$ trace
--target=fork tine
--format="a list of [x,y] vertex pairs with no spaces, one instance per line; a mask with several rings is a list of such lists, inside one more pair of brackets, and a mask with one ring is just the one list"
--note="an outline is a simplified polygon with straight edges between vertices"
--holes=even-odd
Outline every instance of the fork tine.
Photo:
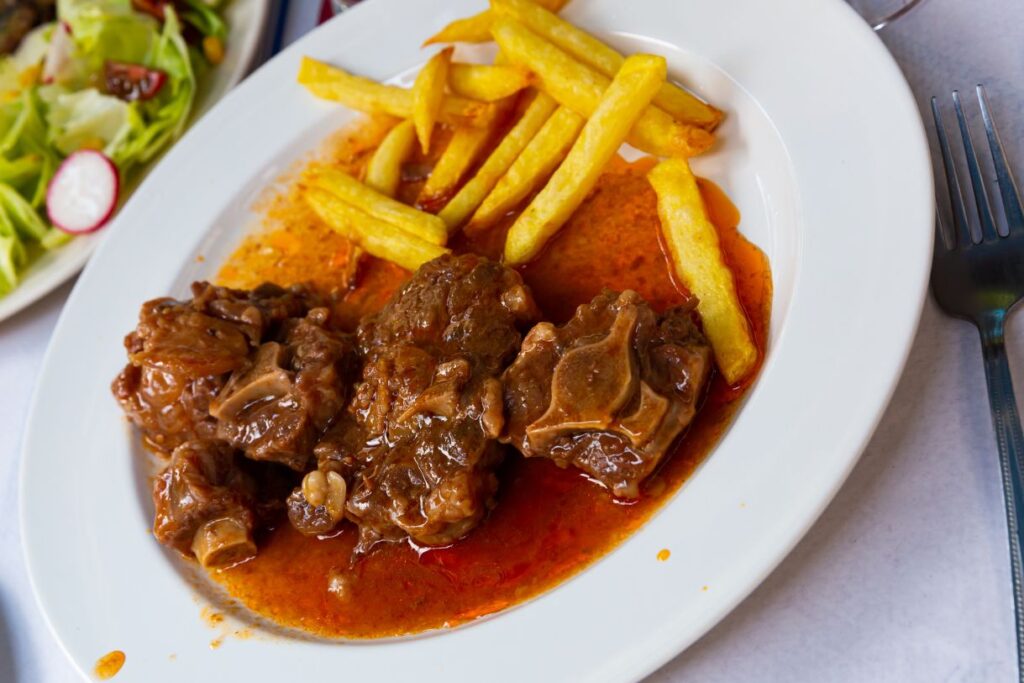
[[962,139],[977,210],[981,221],[982,235],[983,240],[993,240],[998,237],[991,208],[968,125],[964,115],[959,92],[954,90],[953,95],[954,106],[957,117]]
[[1008,228],[1011,232],[1016,231],[1024,231],[1024,210],[1022,206],[1019,191],[1006,158],[1004,148],[988,107],[987,96],[983,85],[979,84],[976,89],[987,136],[997,177],[997,182],[1001,195]]
[[953,246],[968,247],[973,242],[968,221],[962,192],[956,168],[951,153],[946,132],[938,106],[936,98],[931,97],[931,106],[950,198],[954,231],[951,236]]

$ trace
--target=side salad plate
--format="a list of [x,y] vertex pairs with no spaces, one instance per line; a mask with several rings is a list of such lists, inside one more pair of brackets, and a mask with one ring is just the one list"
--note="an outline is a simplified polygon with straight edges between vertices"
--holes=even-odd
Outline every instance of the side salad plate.
[[[109,229],[109,222],[158,157],[198,118],[245,76],[256,59],[270,7],[269,0],[234,0],[219,3],[185,0],[168,3],[143,0],[59,0],[54,18],[37,14],[40,24],[22,36],[4,36],[4,44],[18,43],[10,54],[0,56],[0,322],[25,308],[77,273]],[[45,7],[47,3],[21,3]]]

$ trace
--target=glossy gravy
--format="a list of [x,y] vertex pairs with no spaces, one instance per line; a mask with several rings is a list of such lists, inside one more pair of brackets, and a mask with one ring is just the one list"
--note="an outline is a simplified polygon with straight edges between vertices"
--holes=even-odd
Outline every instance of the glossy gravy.
[[[349,557],[357,535],[351,524],[329,539],[305,538],[284,521],[260,539],[257,558],[213,575],[234,598],[275,622],[326,637],[368,638],[397,635],[454,625],[500,610],[555,586],[617,546],[673,495],[721,437],[749,386],[729,387],[715,374],[704,406],[673,454],[644,486],[641,498],[633,503],[617,501],[574,469],[560,469],[545,459],[524,459],[510,448],[498,474],[501,484],[495,509],[468,537],[447,548],[419,548],[410,543],[382,544],[349,569]],[[538,259],[521,270],[547,317],[560,323],[605,287],[637,290],[657,311],[685,301],[686,293],[675,281],[661,241],[655,194],[644,177],[654,160],[647,159],[631,164],[616,159],[606,171],[594,192]],[[352,245],[318,221],[291,187],[269,202],[266,230],[250,236],[222,268],[220,283],[247,288],[267,279],[285,285],[307,281],[334,295],[336,318],[350,328],[360,315],[379,309],[409,274],[393,265],[365,256],[351,289],[345,289]],[[701,191],[736,279],[739,293],[763,356],[770,312],[772,283],[765,254],[738,234],[739,213],[718,187],[701,180]],[[381,134],[370,126],[361,135],[350,134],[331,149],[328,159],[355,171]],[[470,243],[461,237],[451,246],[493,256],[499,254],[507,224]],[[415,182],[403,187],[403,197],[415,197]]]

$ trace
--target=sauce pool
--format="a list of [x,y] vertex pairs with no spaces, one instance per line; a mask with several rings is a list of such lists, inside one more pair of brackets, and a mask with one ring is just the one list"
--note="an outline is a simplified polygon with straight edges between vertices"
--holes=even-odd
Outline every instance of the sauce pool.
[[[251,561],[213,574],[232,596],[272,621],[326,637],[368,638],[399,635],[455,625],[501,610],[550,589],[613,549],[668,500],[711,450],[729,424],[755,374],[743,386],[729,387],[716,373],[701,411],[670,457],[644,485],[638,501],[620,501],[573,469],[560,469],[546,459],[525,459],[509,448],[498,474],[501,483],[494,510],[468,537],[447,548],[417,548],[409,543],[381,544],[351,567],[349,562],[357,531],[350,525],[329,539],[303,537],[284,521],[259,539],[259,554]],[[646,159],[630,164],[618,159],[607,168],[594,191],[540,256],[520,271],[548,318],[560,323],[604,288],[636,290],[658,311],[686,302],[689,295],[676,281],[661,241],[655,194],[644,176],[654,160]],[[308,281],[333,296],[336,317],[345,328],[382,305],[410,274],[390,264],[364,256],[353,288],[346,284],[351,246],[305,209],[294,188],[277,194],[267,210],[267,229],[248,238],[220,272],[220,283],[249,288],[267,279],[285,285]],[[701,179],[700,188],[763,357],[771,305],[771,276],[765,255],[738,233],[739,213],[717,186]],[[457,238],[452,248],[495,256],[499,254],[507,224],[471,240]],[[353,158],[342,145],[332,152],[337,164]]]

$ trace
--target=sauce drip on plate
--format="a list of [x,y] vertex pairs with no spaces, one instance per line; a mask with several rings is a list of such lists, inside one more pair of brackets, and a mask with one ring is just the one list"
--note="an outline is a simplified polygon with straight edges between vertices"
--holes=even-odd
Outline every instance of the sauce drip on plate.
[[119,650],[113,650],[97,660],[94,668],[94,672],[97,677],[102,680],[107,680],[112,678],[117,675],[123,666],[126,658],[125,653]]

